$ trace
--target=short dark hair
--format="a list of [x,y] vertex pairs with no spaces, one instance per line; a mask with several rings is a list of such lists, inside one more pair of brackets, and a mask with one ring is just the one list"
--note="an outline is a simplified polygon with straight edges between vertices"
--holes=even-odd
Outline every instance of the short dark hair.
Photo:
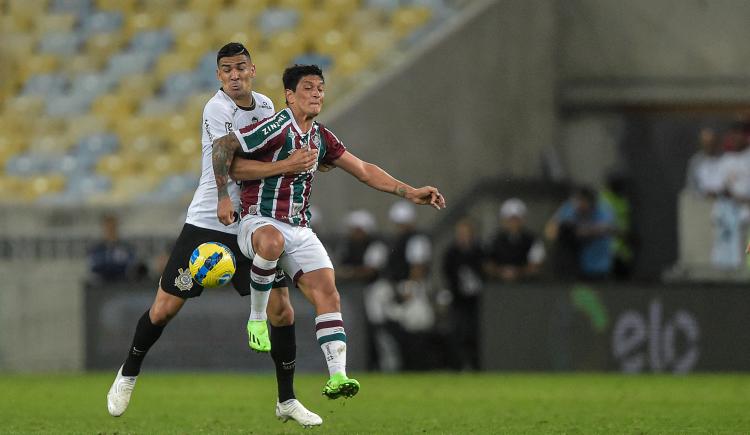
[[290,90],[295,91],[298,84],[302,77],[310,75],[315,75],[320,76],[321,80],[325,81],[322,70],[318,65],[302,65],[296,64],[285,69],[282,79],[285,90]]
[[234,42],[230,42],[222,47],[217,53],[217,67],[219,64],[221,59],[225,57],[237,56],[242,54],[246,55],[250,60],[251,58],[250,54],[247,49],[242,43]]

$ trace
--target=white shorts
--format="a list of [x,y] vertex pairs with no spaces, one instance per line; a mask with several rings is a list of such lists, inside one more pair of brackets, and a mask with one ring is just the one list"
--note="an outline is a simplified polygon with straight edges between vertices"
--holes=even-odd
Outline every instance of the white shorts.
[[291,225],[273,218],[253,215],[246,215],[239,223],[238,242],[241,252],[247,257],[251,259],[255,256],[252,245],[252,233],[259,228],[266,225],[271,225],[281,232],[284,238],[285,246],[284,252],[279,260],[279,265],[296,284],[300,276],[305,273],[324,268],[333,269],[333,265],[323,245],[311,228]]

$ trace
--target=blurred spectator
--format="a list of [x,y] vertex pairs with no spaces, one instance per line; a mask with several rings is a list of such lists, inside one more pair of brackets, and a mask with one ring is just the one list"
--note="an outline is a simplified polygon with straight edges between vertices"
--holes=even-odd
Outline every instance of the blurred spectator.
[[347,231],[338,254],[339,263],[336,268],[337,278],[344,280],[354,280],[369,283],[377,278],[387,259],[388,253],[388,247],[375,236],[376,223],[372,214],[364,210],[357,210],[348,214],[345,219],[345,224]]
[[431,242],[427,236],[417,231],[415,224],[416,220],[415,206],[409,201],[403,200],[393,204],[389,211],[389,220],[396,225],[396,233],[391,245],[391,253],[387,261],[386,276],[394,283],[409,279],[414,280],[421,280],[427,277],[428,266],[431,259]]
[[479,370],[479,354],[478,350],[479,334],[479,305],[483,284],[483,275],[482,271],[483,255],[482,248],[477,237],[474,223],[469,218],[464,218],[457,223],[455,227],[454,239],[443,256],[442,271],[446,279],[451,295],[451,305],[452,325],[450,341],[454,349],[452,353],[457,361],[456,366],[460,369]]
[[605,189],[601,192],[601,199],[610,206],[614,214],[616,229],[613,239],[614,260],[613,265],[613,276],[618,280],[624,280],[630,278],[633,267],[635,244],[635,236],[631,224],[631,209],[629,179],[623,174],[614,172],[608,175]]
[[686,180],[686,189],[694,193],[704,196],[713,196],[718,194],[722,190],[723,184],[721,169],[720,170],[722,152],[721,145],[718,141],[714,130],[709,128],[702,128],[699,134],[699,150],[691,158],[688,165]]
[[118,218],[113,215],[105,215],[101,220],[102,239],[94,244],[89,251],[88,257],[89,265],[89,284],[112,283],[140,279],[146,277],[147,273],[145,266],[137,260],[134,248],[129,244],[119,239]]
[[[577,271],[577,278],[595,280],[607,278],[612,271],[613,259],[612,236],[617,231],[614,215],[608,204],[598,200],[596,191],[589,187],[580,187],[575,190],[570,199],[565,202],[550,219],[545,228],[545,235],[547,239],[555,243],[555,250],[556,270],[560,278],[572,278],[571,271]],[[570,264],[570,259],[575,259],[575,264]]]
[[[399,201],[393,205],[389,211],[389,219],[396,227],[396,233],[391,244],[390,254],[384,274],[388,282],[376,286],[378,297],[385,308],[386,327],[390,335],[398,345],[398,368],[406,370],[420,370],[440,367],[443,361],[442,345],[434,331],[435,315],[430,298],[431,293],[428,281],[429,264],[431,260],[431,243],[428,237],[416,230],[416,213],[414,205],[408,201]],[[432,358],[424,358],[424,355],[432,355]]]
[[527,209],[525,204],[520,199],[512,198],[505,201],[500,207],[500,229],[493,239],[489,247],[485,270],[489,278],[507,281],[514,281],[539,275],[546,254],[543,242],[527,228],[525,223]]

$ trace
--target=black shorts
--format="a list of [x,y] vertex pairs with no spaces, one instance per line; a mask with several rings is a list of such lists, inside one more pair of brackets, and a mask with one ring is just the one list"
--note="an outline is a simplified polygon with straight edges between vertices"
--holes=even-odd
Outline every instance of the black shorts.
[[[232,279],[232,285],[241,296],[249,295],[251,287],[250,280],[251,260],[243,255],[238,245],[236,235],[214,230],[202,228],[186,223],[176,241],[161,277],[160,286],[165,292],[185,299],[200,296],[204,288],[193,280],[189,270],[189,260],[196,247],[205,242],[218,242],[227,246],[234,253],[236,262],[236,271]],[[278,268],[273,288],[288,287],[286,276],[282,270]]]

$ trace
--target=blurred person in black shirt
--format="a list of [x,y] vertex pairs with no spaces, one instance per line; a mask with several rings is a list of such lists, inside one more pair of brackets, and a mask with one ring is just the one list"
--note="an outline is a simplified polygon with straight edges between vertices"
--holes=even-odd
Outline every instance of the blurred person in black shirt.
[[477,237],[474,222],[468,218],[464,218],[455,225],[454,239],[443,256],[442,265],[442,271],[446,279],[451,296],[451,312],[453,324],[451,341],[454,348],[452,354],[455,368],[479,370],[479,305],[484,282],[482,269],[483,257],[482,247]]
[[88,283],[93,284],[123,282],[136,280],[146,276],[145,265],[138,261],[134,248],[128,243],[121,240],[119,236],[119,223],[116,216],[108,214],[101,218],[102,239],[92,246],[88,254],[89,272]]
[[526,228],[526,217],[527,209],[525,204],[520,199],[512,198],[505,201],[500,207],[500,229],[491,242],[488,248],[488,256],[485,265],[485,272],[489,278],[508,282],[521,280],[537,276],[540,272],[546,253],[543,242],[534,234]]

